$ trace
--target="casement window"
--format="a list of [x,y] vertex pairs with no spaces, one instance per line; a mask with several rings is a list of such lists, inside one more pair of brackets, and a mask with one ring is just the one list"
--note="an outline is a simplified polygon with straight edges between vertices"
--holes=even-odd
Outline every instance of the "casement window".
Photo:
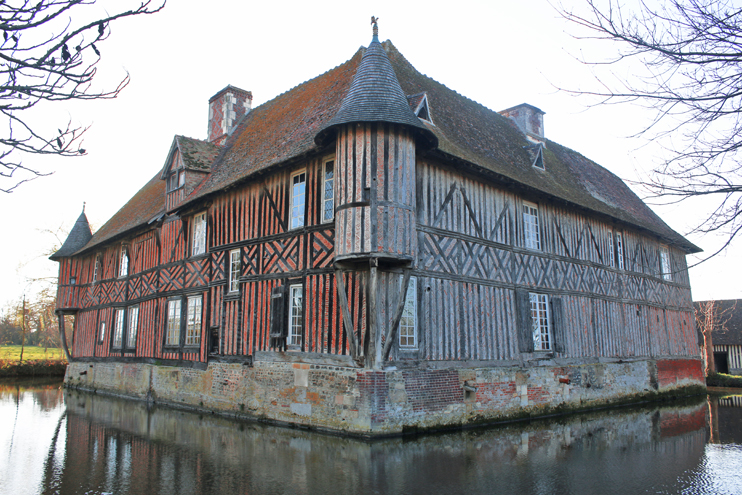
[[167,192],[173,191],[181,187],[185,184],[185,174],[183,170],[179,171],[175,171],[171,173],[168,177],[167,182]]
[[202,314],[202,296],[196,296],[188,297],[187,302],[186,325],[186,333],[185,346],[200,346]]
[[101,255],[97,253],[94,264],[94,268],[92,280],[93,283],[97,281],[100,274],[101,259]]
[[230,250],[229,265],[229,270],[228,291],[232,293],[239,291],[239,280],[241,272],[241,249],[236,249],[231,251]]
[[106,325],[105,321],[104,321],[100,323],[99,339],[99,343],[103,343],[105,338],[106,329]]
[[168,300],[168,305],[167,320],[165,346],[178,346],[180,342],[181,316],[181,300],[179,299]]
[[622,270],[624,269],[624,260],[623,241],[621,232],[615,232],[616,246],[616,255],[617,260],[618,268]]
[[548,295],[537,293],[529,293],[529,297],[531,309],[531,315],[533,335],[533,347],[534,351],[547,351],[552,350],[552,340],[550,324]]
[[659,253],[660,253],[660,267],[662,278],[667,281],[672,281],[672,276],[670,264],[669,248],[665,245],[661,245]]
[[291,194],[290,219],[290,229],[302,227],[305,225],[305,210],[306,188],[306,175],[305,170],[292,175],[291,180]]
[[523,202],[524,239],[526,248],[539,250],[541,249],[540,242],[539,215],[538,207],[536,204],[528,202]]
[[322,212],[322,222],[329,222],[333,220],[334,216],[334,159],[325,162],[323,168],[323,189]]
[[416,307],[417,298],[416,281],[416,277],[410,277],[408,288],[405,297],[405,304],[399,326],[399,345],[400,349],[413,349],[417,348],[416,329],[417,316]]
[[138,325],[138,316],[139,306],[133,306],[128,309],[127,333],[126,340],[126,347],[129,349],[136,349],[136,344]]
[[301,346],[303,337],[303,289],[301,284],[289,286],[289,306],[288,339],[288,345],[293,346]]
[[206,252],[207,223],[206,216],[206,212],[197,214],[193,218],[193,225],[192,248],[191,255],[194,256],[200,255]]
[[119,277],[124,277],[128,276],[129,272],[129,260],[128,249],[124,246],[122,246],[121,251],[121,258],[119,270]]
[[125,319],[125,309],[121,308],[115,310],[114,325],[114,331],[113,338],[112,347],[119,350],[122,346],[123,334]]
[[606,247],[607,253],[607,257],[606,255],[608,265],[612,268],[615,268],[615,250],[613,238],[613,232],[608,230],[607,242]]

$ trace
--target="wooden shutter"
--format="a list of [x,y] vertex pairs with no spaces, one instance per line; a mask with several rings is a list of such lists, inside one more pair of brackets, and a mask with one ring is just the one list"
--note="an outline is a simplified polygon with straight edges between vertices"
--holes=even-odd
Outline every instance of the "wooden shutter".
[[277,286],[272,290],[271,297],[271,312],[270,343],[271,347],[277,347],[282,346],[287,334],[287,329],[285,323],[285,288],[282,286]]
[[566,344],[565,337],[566,327],[563,312],[563,300],[559,297],[550,297],[551,309],[551,327],[552,337],[554,341],[552,350],[558,353],[564,353],[566,349]]
[[533,352],[534,348],[533,339],[533,328],[530,304],[530,300],[528,291],[521,289],[516,289],[515,293],[516,311],[516,321],[519,349],[521,353]]

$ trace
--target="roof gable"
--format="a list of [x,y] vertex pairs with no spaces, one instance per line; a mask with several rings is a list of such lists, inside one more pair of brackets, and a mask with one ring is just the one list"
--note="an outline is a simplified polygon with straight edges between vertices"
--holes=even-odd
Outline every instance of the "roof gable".
[[218,145],[201,140],[178,135],[175,135],[164,164],[160,178],[165,180],[177,159],[178,166],[182,165],[184,169],[205,172],[209,172],[212,164],[217,157],[220,151],[220,147]]

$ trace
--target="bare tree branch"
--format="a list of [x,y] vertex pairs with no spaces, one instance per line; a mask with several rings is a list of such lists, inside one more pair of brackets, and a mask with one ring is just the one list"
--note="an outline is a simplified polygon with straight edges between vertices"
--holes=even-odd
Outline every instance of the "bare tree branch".
[[[74,125],[70,122],[51,133],[30,120],[26,111],[42,103],[60,101],[108,99],[115,98],[130,81],[128,73],[113,89],[95,90],[92,85],[101,55],[99,45],[111,35],[110,23],[118,19],[144,14],[159,12],[165,4],[153,5],[151,0],[147,0],[129,9],[89,19],[95,0],[13,0],[0,2],[0,114],[8,123],[0,133],[0,192],[10,193],[23,183],[50,174],[23,165],[22,157],[29,154],[68,156],[84,155],[86,151],[82,146],[82,138],[88,128]],[[72,19],[87,19],[77,23]]]

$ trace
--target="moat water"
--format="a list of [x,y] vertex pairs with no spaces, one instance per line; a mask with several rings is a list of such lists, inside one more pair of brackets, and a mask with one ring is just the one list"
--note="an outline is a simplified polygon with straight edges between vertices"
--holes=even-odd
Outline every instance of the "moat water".
[[156,407],[149,408],[143,403],[63,390],[59,380],[0,381],[0,494],[324,494],[632,494],[636,493],[689,494],[742,494],[742,397],[703,397],[677,402],[613,409],[548,419],[446,433],[372,441],[364,441]]

